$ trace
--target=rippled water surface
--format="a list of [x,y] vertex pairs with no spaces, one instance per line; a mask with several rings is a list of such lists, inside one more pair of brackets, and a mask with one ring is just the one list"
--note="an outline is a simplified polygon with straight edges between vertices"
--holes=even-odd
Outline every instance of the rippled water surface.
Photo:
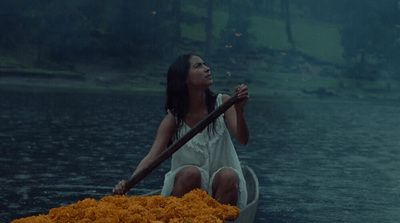
[[[378,102],[327,100],[265,100],[253,97],[247,106],[246,112],[251,131],[251,140],[247,146],[236,145],[241,161],[254,169],[259,178],[261,195],[256,222],[400,222],[400,102]],[[164,115],[163,109],[164,97],[160,95],[112,94],[46,92],[24,92],[0,91],[0,189],[0,222],[8,222],[13,219],[40,214],[46,214],[52,208],[71,204],[88,197],[99,198],[110,194],[115,182],[130,176],[135,167],[151,146],[159,123]],[[135,194],[142,194],[161,187],[163,175],[169,168],[169,162],[163,164],[133,189]]]

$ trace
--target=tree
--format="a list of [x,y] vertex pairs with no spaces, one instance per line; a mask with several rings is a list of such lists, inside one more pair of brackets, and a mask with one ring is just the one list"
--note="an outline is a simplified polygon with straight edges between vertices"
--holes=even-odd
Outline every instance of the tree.
[[275,8],[274,4],[274,0],[267,0],[267,7],[268,11],[267,9],[269,15],[270,15],[271,18],[274,18],[274,6]]
[[399,26],[400,16],[400,8],[398,0],[389,0],[383,1],[378,4],[373,0],[365,0],[361,1],[355,0],[297,0],[293,2],[297,7],[301,9],[313,19],[333,24],[340,29],[342,46],[344,51],[343,55],[348,67],[346,74],[350,78],[374,80],[379,77],[379,71],[383,69],[391,70],[393,74],[400,70],[400,64],[396,61],[400,61],[400,56],[398,53],[400,50],[400,30]]
[[223,30],[221,35],[224,42],[224,46],[231,51],[239,52],[248,49],[248,44],[249,34],[247,30],[249,21],[248,20],[249,14],[249,10],[247,10],[248,6],[248,2],[240,0],[231,0],[229,5],[228,12],[228,20],[226,28]]
[[293,50],[295,48],[294,43],[293,36],[292,38],[291,23],[291,18],[290,13],[289,0],[281,0],[282,8],[283,12],[282,13],[284,17],[286,26],[286,30],[287,38],[288,42],[292,45],[291,46]]
[[212,44],[212,29],[213,25],[212,21],[213,17],[213,0],[208,0],[207,3],[207,11],[206,28],[205,33],[206,31],[206,43],[205,52],[206,58],[209,58],[211,54]]
[[400,51],[399,40],[399,33],[396,27],[400,18],[400,12],[397,6],[398,2],[395,0],[388,0],[377,5],[374,0],[358,1],[343,1],[338,2],[344,10],[343,15],[341,34],[342,38],[342,45],[344,49],[344,56],[349,63],[350,71],[347,75],[359,79],[366,79],[373,80],[378,78],[377,71],[378,67],[387,66],[396,67],[400,58],[396,52]]
[[170,42],[172,38],[170,37],[177,34],[174,32],[167,32],[172,29],[167,21],[171,21],[169,11],[166,10],[162,11],[155,1],[138,1],[122,0],[114,4],[114,8],[110,22],[107,27],[107,43],[109,43],[106,50],[110,55],[124,58],[125,63],[128,67],[131,63],[129,58],[134,57],[140,57],[157,55],[165,50],[164,46],[165,44],[160,44],[164,41]]
[[172,5],[172,13],[171,11],[172,16],[170,17],[174,18],[174,23],[173,27],[174,33],[174,43],[173,45],[174,47],[178,45],[178,44],[181,40],[181,26],[180,28],[181,22],[181,1],[179,0],[173,0]]
[[18,41],[22,41],[24,26],[24,18],[22,15],[21,11],[24,11],[24,6],[20,7],[19,4],[23,5],[23,1],[19,0],[12,1],[8,0],[3,0],[5,1],[0,1],[0,26],[1,30],[3,30],[0,36],[0,46],[4,49],[11,49],[16,47]]

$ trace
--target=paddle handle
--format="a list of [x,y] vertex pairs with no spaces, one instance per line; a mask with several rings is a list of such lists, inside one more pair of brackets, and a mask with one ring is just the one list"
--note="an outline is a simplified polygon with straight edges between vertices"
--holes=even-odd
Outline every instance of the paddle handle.
[[197,134],[205,128],[212,122],[233,105],[239,101],[238,94],[237,91],[234,95],[225,102],[219,106],[213,111],[205,118],[188,131],[186,134],[176,141],[159,155],[156,159],[151,162],[148,167],[144,168],[135,174],[130,180],[126,182],[125,187],[124,194],[137,184],[143,179],[159,165],[170,157],[185,144]]

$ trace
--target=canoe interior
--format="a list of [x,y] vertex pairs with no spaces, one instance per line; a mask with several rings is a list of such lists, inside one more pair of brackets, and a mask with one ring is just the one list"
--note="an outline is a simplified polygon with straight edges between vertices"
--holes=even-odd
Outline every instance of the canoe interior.
[[[252,169],[248,166],[243,166],[242,169],[244,177],[245,177],[248,194],[248,201],[247,205],[242,211],[240,217],[233,223],[250,223],[254,222],[254,221],[258,206],[259,194],[259,184],[258,179],[256,175]],[[141,196],[146,196],[159,195],[161,192],[161,190],[156,190],[149,193],[143,195]]]

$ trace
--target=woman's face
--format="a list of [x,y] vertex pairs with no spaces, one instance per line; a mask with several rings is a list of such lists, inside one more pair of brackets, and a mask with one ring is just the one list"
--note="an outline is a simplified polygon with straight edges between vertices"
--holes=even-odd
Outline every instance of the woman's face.
[[190,65],[189,72],[187,79],[187,83],[189,88],[194,88],[192,87],[198,88],[202,88],[207,89],[212,83],[212,79],[209,67],[205,65],[205,63],[200,57],[193,55],[189,60]]

